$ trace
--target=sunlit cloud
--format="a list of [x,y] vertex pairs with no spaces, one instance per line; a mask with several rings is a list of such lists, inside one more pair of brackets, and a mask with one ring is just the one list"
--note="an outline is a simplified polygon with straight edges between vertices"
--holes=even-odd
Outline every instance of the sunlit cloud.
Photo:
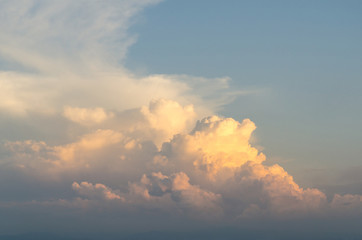
[[[8,161],[11,171],[26,172],[34,177],[40,175],[47,181],[65,181],[64,177],[76,180],[70,187],[88,200],[101,199],[117,199],[123,202],[117,206],[123,208],[139,205],[143,208],[164,208],[168,211],[175,211],[175,214],[186,214],[201,211],[205,216],[218,214],[218,218],[240,219],[257,218],[267,216],[290,218],[312,214],[321,216],[328,211],[341,211],[345,209],[359,209],[362,203],[360,195],[336,195],[331,201],[327,201],[326,195],[318,189],[300,187],[280,165],[267,166],[263,164],[266,157],[250,144],[250,137],[256,126],[251,120],[247,119],[240,123],[232,119],[213,116],[197,122],[193,130],[188,133],[174,133],[172,139],[164,141],[161,150],[148,138],[133,138],[133,132],[128,130],[119,132],[111,130],[100,129],[92,133],[84,135],[76,142],[58,146],[49,146],[44,142],[25,141],[8,142],[6,146],[11,153]],[[116,185],[119,189],[113,190],[102,183],[91,184],[101,178],[109,184]],[[171,110],[168,118],[178,121],[180,117]],[[170,105],[176,110],[185,108],[174,102]],[[157,103],[169,107],[171,102],[162,100]],[[151,124],[147,127],[156,132],[160,128]],[[79,184],[79,176],[88,176]],[[173,120],[168,120],[166,124],[172,125]],[[143,112],[145,108],[141,108],[139,112]],[[142,129],[147,132],[145,125]]]

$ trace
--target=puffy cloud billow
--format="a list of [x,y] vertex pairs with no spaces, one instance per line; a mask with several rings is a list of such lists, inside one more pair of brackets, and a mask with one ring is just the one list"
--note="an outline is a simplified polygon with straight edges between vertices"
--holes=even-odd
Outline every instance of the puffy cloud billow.
[[[358,218],[362,209],[362,195],[339,195],[329,198],[319,189],[300,187],[280,165],[265,165],[266,156],[250,143],[256,126],[250,118],[239,121],[214,114],[221,105],[227,103],[236,93],[228,90],[228,78],[208,79],[183,75],[159,75],[137,76],[118,63],[124,59],[128,47],[135,39],[127,32],[136,15],[147,6],[159,2],[148,0],[117,1],[2,1],[0,3],[0,57],[9,67],[0,68],[0,127],[2,135],[0,153],[0,209],[7,220],[0,220],[0,233],[43,230],[43,225],[54,231],[60,229],[71,231],[78,224],[79,232],[90,227],[96,231],[121,231],[125,229],[145,230],[193,228],[197,226],[242,226],[253,224],[256,228],[259,222],[291,221],[303,219],[326,221],[331,217],[341,219],[351,216]],[[39,216],[38,221],[29,221],[35,216]]]
[[[76,192],[76,197],[98,202],[98,206],[107,205],[107,200],[119,201],[114,207],[148,209],[161,209],[174,214],[187,215],[192,219],[202,217],[206,219],[237,221],[241,219],[269,217],[282,218],[297,218],[310,215],[321,216],[329,211],[342,212],[346,209],[358,210],[362,207],[361,195],[337,195],[329,201],[324,193],[317,189],[300,187],[282,167],[276,164],[269,166],[264,164],[266,156],[251,145],[250,138],[256,126],[249,118],[239,122],[233,119],[213,116],[197,121],[193,129],[188,131],[188,114],[193,118],[192,106],[181,107],[177,102],[162,99],[152,102],[150,106],[157,106],[157,111],[153,111],[143,106],[138,112],[146,118],[135,122],[126,130],[98,129],[82,136],[75,142],[62,145],[49,146],[44,141],[19,141],[6,143],[7,157],[2,160],[7,163],[2,167],[19,174],[26,174],[30,178],[50,181],[56,184],[74,181],[68,186]],[[151,139],[161,139],[165,139],[161,148]],[[178,111],[186,111],[182,118],[177,113]],[[174,136],[168,140],[164,136],[167,129],[167,136]],[[141,135],[142,130],[146,132],[145,136]],[[71,197],[66,201],[72,201]]]

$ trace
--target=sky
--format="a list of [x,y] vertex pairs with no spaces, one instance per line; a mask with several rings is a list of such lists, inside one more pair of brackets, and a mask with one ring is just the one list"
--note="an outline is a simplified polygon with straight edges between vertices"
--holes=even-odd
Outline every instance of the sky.
[[362,239],[362,217],[361,112],[362,40],[361,1],[236,1],[124,0],[90,1],[0,0],[0,238],[8,239],[241,239]]

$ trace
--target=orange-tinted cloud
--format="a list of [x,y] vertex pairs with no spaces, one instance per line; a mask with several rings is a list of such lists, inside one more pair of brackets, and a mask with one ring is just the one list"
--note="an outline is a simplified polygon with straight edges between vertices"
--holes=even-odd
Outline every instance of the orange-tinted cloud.
[[[6,146],[10,153],[8,163],[12,170],[28,174],[40,179],[60,182],[70,178],[74,181],[72,188],[86,199],[122,199],[122,208],[141,206],[148,209],[161,208],[168,212],[182,212],[191,216],[195,212],[200,212],[203,217],[213,212],[217,215],[237,220],[267,216],[282,217],[301,217],[310,214],[321,215],[328,211],[342,211],[342,209],[358,209],[361,205],[361,195],[336,195],[331,201],[327,201],[326,195],[318,189],[300,187],[286,171],[279,165],[268,166],[264,164],[265,155],[251,145],[250,138],[256,127],[251,120],[245,119],[241,123],[233,119],[211,116],[198,121],[193,129],[187,134],[188,124],[195,116],[192,106],[183,106],[176,102],[167,100],[152,101],[149,107],[143,107],[135,112],[141,116],[126,128],[117,130],[99,129],[82,136],[75,142],[62,145],[50,146],[41,141],[24,141],[8,142]],[[108,184],[120,186],[118,190],[110,190]],[[164,142],[161,149],[156,146],[162,138]],[[101,180],[102,184],[90,184]],[[78,176],[83,176],[82,181]]]

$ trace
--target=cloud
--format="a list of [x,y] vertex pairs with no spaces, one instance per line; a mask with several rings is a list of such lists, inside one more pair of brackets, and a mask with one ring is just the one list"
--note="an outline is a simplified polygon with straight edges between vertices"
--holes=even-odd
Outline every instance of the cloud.
[[[158,152],[157,145],[172,138],[172,136],[180,132],[186,132],[192,129],[190,123],[195,116],[195,114],[191,105],[183,106],[176,102],[168,100],[161,99],[152,101],[148,107],[145,106],[138,109],[133,109],[131,115],[128,111],[118,114],[114,114],[111,118],[93,126],[91,125],[86,129],[84,134],[75,138],[72,142],[58,145],[50,145],[43,141],[28,140],[22,141],[6,141],[5,147],[5,151],[9,152],[10,156],[7,160],[11,166],[25,171],[28,170],[35,176],[41,177],[50,175],[57,178],[69,173],[70,170],[75,173],[84,172],[93,172],[100,168],[105,168],[120,171],[127,176],[134,173],[142,174],[149,165],[153,165],[153,162]],[[162,119],[162,124],[156,124],[157,119]],[[102,126],[107,128],[97,129]],[[128,160],[133,163],[128,165]],[[95,113],[89,110],[85,112]],[[173,126],[168,128],[169,124]],[[138,175],[132,179],[138,178]],[[149,163],[146,165],[148,159]]]
[[[42,76],[35,74],[25,74],[9,71],[0,71],[0,84],[1,88],[0,105],[0,111],[5,111],[6,114],[11,113],[19,116],[23,116],[29,111],[45,114],[54,113],[54,109],[49,106],[49,101],[51,101],[59,95],[56,90],[50,87],[52,80],[48,77]],[[49,84],[43,85],[42,82],[49,82]]]
[[227,169],[234,169],[238,168],[249,161],[260,163],[265,160],[264,154],[258,152],[256,148],[251,147],[249,140],[252,133],[255,129],[255,124],[247,118],[240,123],[230,118],[223,119],[217,116],[212,116],[197,122],[193,131],[189,134],[180,134],[175,136],[170,143],[166,143],[163,147],[163,151],[166,156],[171,155],[174,160],[182,163],[187,162],[199,169],[204,171],[212,177],[216,175],[221,171]]
[[1,19],[1,28],[3,29],[0,40],[2,44],[0,50],[5,57],[18,62],[27,67],[31,67],[44,72],[51,72],[74,71],[81,63],[91,67],[95,65],[101,56],[103,61],[110,59],[112,55],[123,58],[127,48],[134,38],[127,33],[134,16],[146,7],[160,1],[154,0],[118,1],[110,1],[102,3],[89,3],[83,0],[75,2],[69,0],[53,2],[41,1],[26,1],[22,0],[15,3],[11,1],[1,1],[2,12]]
[[[227,218],[231,221],[244,219],[268,217],[285,218],[299,218],[310,215],[321,216],[328,210],[338,212],[348,206],[353,209],[358,208],[361,201],[359,195],[337,195],[329,203],[325,194],[316,188],[301,188],[282,167],[276,164],[271,166],[264,165],[265,156],[250,144],[250,138],[256,126],[249,118],[239,122],[233,119],[213,116],[200,120],[188,134],[186,130],[188,123],[195,116],[191,106],[184,106],[169,100],[152,101],[149,106],[134,110],[141,118],[123,130],[99,129],[84,135],[75,142],[63,145],[49,146],[44,142],[28,141],[7,142],[6,147],[10,151],[6,166],[13,171],[27,174],[36,178],[45,179],[61,183],[71,178],[74,182],[72,187],[82,196],[90,200],[112,198],[122,199],[122,206],[114,207],[125,209],[136,207],[154,209],[195,217],[197,211],[205,219],[212,213],[215,219]],[[102,184],[90,184],[94,181],[119,186],[118,190],[114,191]],[[152,140],[162,139],[165,141],[160,150]],[[165,137],[165,130],[167,136],[174,135],[168,141]],[[78,184],[81,178],[87,180]],[[142,138],[142,131],[147,135]],[[166,126],[172,126],[168,130]]]
[[106,186],[102,184],[93,184],[86,182],[81,182],[79,185],[77,182],[73,182],[72,186],[73,190],[77,191],[79,194],[86,197],[99,199],[106,200],[123,200],[122,198],[111,189]]
[[[219,106],[231,100],[235,94],[228,91],[228,77],[211,79],[181,75],[171,75],[159,74],[139,76],[129,71],[122,64],[128,48],[135,40],[135,36],[129,33],[128,29],[136,20],[136,15],[146,7],[159,2],[158,0],[114,1],[91,3],[82,0],[77,2],[67,0],[52,3],[40,0],[38,1],[1,1],[1,9],[0,26],[2,30],[0,37],[0,59],[11,67],[4,69],[0,68],[0,85],[3,92],[0,98],[0,114],[14,114],[18,116],[35,113],[48,114],[58,114],[63,112],[64,116],[73,121],[89,125],[105,119],[102,115],[109,115],[98,108],[120,111],[146,105],[153,99],[165,98],[175,100],[184,104],[197,104],[197,110],[203,114],[210,113]],[[224,89],[223,94],[218,90]]]
[[183,211],[190,211],[189,214],[193,211],[204,212],[204,214],[211,215],[221,214],[222,210],[218,205],[221,201],[221,195],[200,188],[200,186],[190,184],[190,180],[186,173],[182,172],[175,173],[170,176],[166,176],[160,172],[153,172],[148,175],[144,174],[139,182],[137,182],[130,184],[130,191],[132,194],[140,196],[148,201],[155,201],[163,202],[164,206],[171,205],[177,208],[183,209]]
[[[338,220],[353,216],[358,217],[361,207],[361,195],[335,195],[333,199],[328,199],[323,192],[315,188],[303,188],[296,183],[291,175],[277,164],[269,166],[264,163],[266,157],[250,144],[250,138],[256,126],[249,118],[239,122],[233,119],[213,116],[197,121],[193,128],[188,126],[190,119],[194,118],[192,107],[172,101],[161,99],[141,108],[114,114],[113,118],[95,125],[98,127],[106,126],[115,128],[94,130],[94,126],[85,129],[86,133],[73,142],[57,145],[50,145],[43,141],[26,140],[6,143],[7,157],[1,160],[1,171],[11,173],[7,175],[6,182],[16,182],[13,176],[22,176],[25,181],[34,182],[33,186],[38,192],[49,191],[45,198],[33,194],[33,201],[25,203],[18,200],[0,204],[0,209],[37,209],[57,215],[57,211],[65,212],[70,211],[66,219],[80,219],[79,211],[86,212],[90,218],[123,221],[134,219],[123,226],[145,229],[151,224],[156,223],[151,229],[158,229],[157,223],[176,228],[181,224],[210,226],[214,224],[232,226],[259,226],[254,222],[296,222],[307,219],[328,221],[329,215]],[[114,122],[128,117],[129,122],[117,128]],[[161,149],[152,140],[164,140]],[[49,187],[38,184],[46,182]],[[177,127],[167,128],[168,125]]]
[[241,167],[237,175],[237,183],[242,186],[248,186],[257,189],[256,199],[250,201],[250,207],[247,208],[243,214],[250,214],[251,209],[257,209],[261,215],[270,214],[277,216],[301,216],[312,213],[317,214],[321,212],[323,208],[327,203],[326,195],[317,189],[303,189],[294,182],[293,177],[288,174],[281,166],[277,165],[269,166],[265,166],[261,164],[247,163]]
[[109,146],[119,143],[122,138],[122,134],[109,130],[98,130],[92,133],[84,135],[79,141],[65,145],[53,146],[49,146],[44,142],[40,141],[40,142],[30,140],[24,141],[9,142],[5,145],[8,150],[14,153],[13,157],[11,161],[20,163],[23,168],[28,167],[34,169],[44,170],[48,168],[51,169],[57,169],[77,167],[86,167],[95,152],[104,150]]
[[333,198],[331,203],[331,207],[336,210],[345,214],[351,214],[351,212],[352,212],[356,214],[360,214],[362,210],[362,195],[358,195],[346,194],[345,195],[335,194]]
[[[196,114],[194,110],[193,105],[181,106],[178,102],[162,99],[151,101],[148,107],[142,107],[140,111],[144,116],[149,124],[148,129],[153,129],[154,131],[158,131],[159,138],[157,140],[153,136],[153,141],[159,146],[165,141],[169,140],[176,134],[184,132],[191,129],[196,117]],[[143,135],[145,131],[143,128]]]
[[196,208],[200,208],[207,211],[215,211],[215,209],[220,212],[221,208],[218,205],[221,199],[221,195],[208,191],[202,189],[198,186],[192,185],[189,182],[189,177],[185,173],[182,172],[175,174],[172,184],[172,188],[175,192],[174,199],[178,199],[188,205],[195,206]]
[[97,107],[99,108],[82,108],[72,107],[66,106],[68,107],[64,107],[63,115],[68,119],[74,122],[84,125],[91,125],[98,124],[108,119],[113,117],[113,113],[107,113],[104,109]]
[[[164,143],[163,148],[156,159],[161,159],[173,167],[185,172],[198,182],[215,190],[225,197],[238,199],[241,203],[238,207],[242,216],[244,211],[250,212],[249,205],[253,208],[258,208],[260,213],[270,215],[284,215],[307,212],[318,211],[326,204],[326,195],[317,189],[303,189],[296,184],[291,176],[279,165],[267,166],[263,165],[266,156],[250,145],[250,138],[252,133],[256,128],[254,123],[247,118],[240,123],[232,119],[213,116],[197,122],[195,128],[188,134],[178,134],[169,142]],[[160,168],[168,169],[164,165]],[[226,186],[231,190],[225,190]]]

